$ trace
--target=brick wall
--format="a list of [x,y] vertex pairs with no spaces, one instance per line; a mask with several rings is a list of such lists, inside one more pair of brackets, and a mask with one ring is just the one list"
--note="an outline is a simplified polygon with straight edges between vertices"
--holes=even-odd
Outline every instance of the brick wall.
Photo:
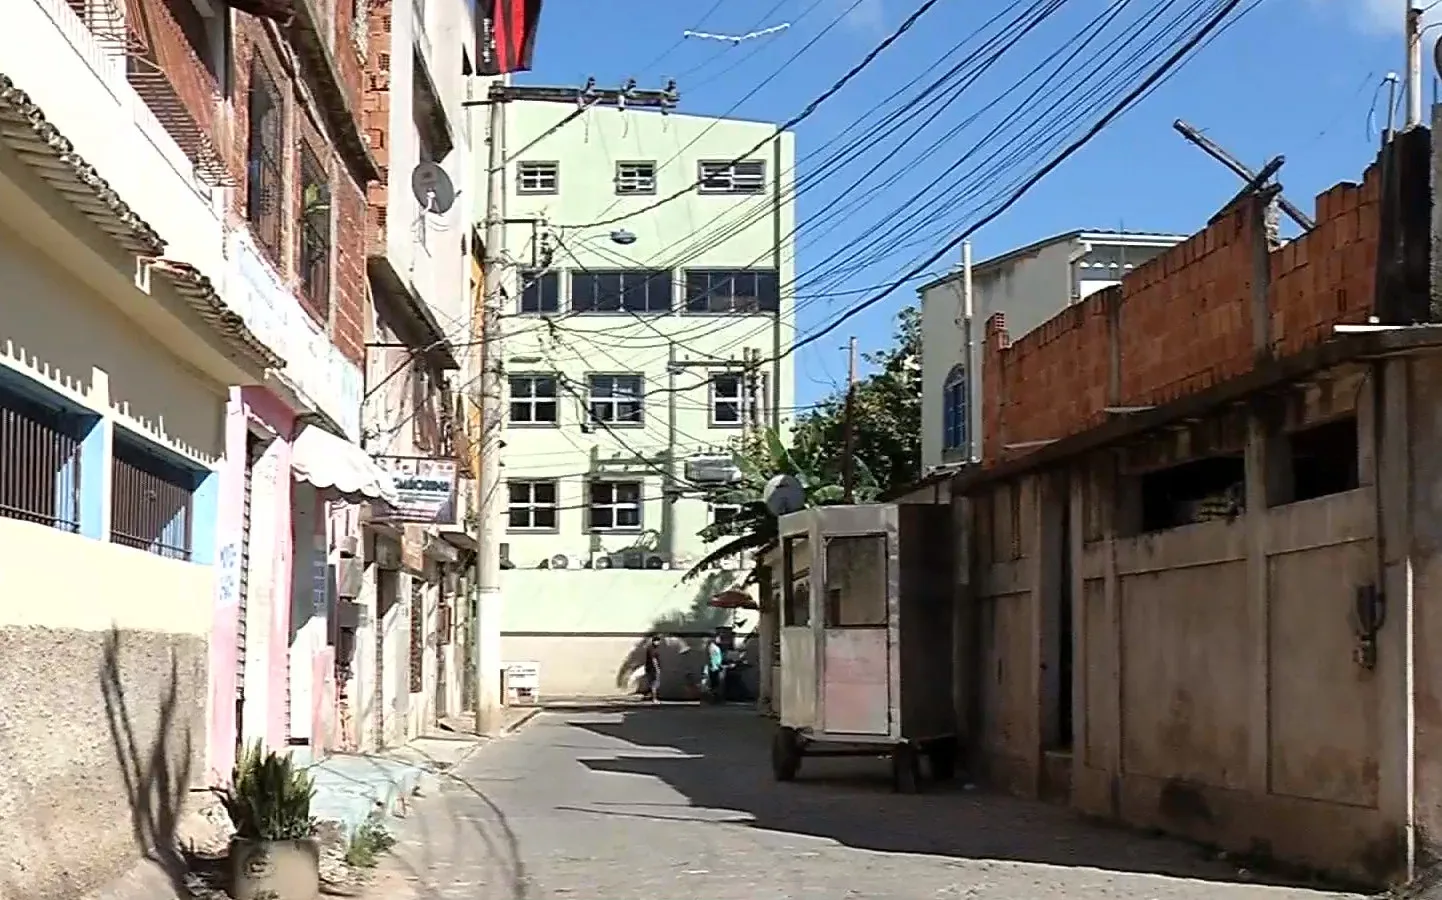
[[[1033,449],[1022,445],[1063,438],[1103,423],[1108,406],[1160,405],[1245,373],[1261,358],[1293,354],[1330,338],[1334,324],[1364,322],[1373,311],[1380,216],[1378,166],[1372,166],[1362,184],[1340,184],[1318,197],[1315,229],[1278,249],[1267,245],[1260,198],[1247,196],[1217,216],[1204,230],[1133,271],[1119,285],[1092,295],[1013,342],[1006,332],[1004,312],[993,316],[985,324],[983,356],[983,457],[990,462]],[[1259,349],[1253,320],[1259,297],[1254,280],[1265,276],[1266,341]],[[1265,266],[1258,265],[1261,252],[1267,253]]]
[[[176,7],[177,0],[133,0],[128,4],[127,43],[136,61],[127,73],[127,79],[151,112],[192,162],[199,163],[213,154],[213,147],[224,143],[213,130],[220,111],[221,87],[186,36],[178,17],[186,14],[197,41],[205,41],[204,21],[192,7]],[[91,18],[91,27],[103,30],[111,28],[109,20],[96,16]],[[84,0],[70,0],[70,5],[83,16],[91,9]],[[207,165],[205,175],[218,174]]]
[[[364,274],[366,202],[364,188],[353,179],[325,126],[325,118],[310,100],[311,92],[290,76],[291,65],[283,64],[268,27],[260,20],[237,12],[234,34],[232,128],[238,139],[229,143],[228,165],[237,179],[230,210],[232,227],[244,227],[248,181],[245,164],[249,125],[247,100],[253,60],[264,66],[283,100],[283,172],[287,188],[283,193],[287,211],[281,216],[283,253],[271,261],[299,301],[301,297],[298,267],[299,219],[299,147],[303,141],[314,151],[331,178],[330,189],[335,212],[332,222],[333,284],[327,327],[333,342],[355,364],[364,365],[364,332],[369,302]],[[354,51],[346,31],[339,32],[336,42],[337,56]]]
[[381,180],[370,185],[368,193],[369,207],[366,230],[371,254],[383,255],[386,241],[387,207],[387,175],[389,167],[389,134],[391,39],[392,31],[391,0],[374,0],[369,19],[369,41],[366,59],[362,106],[362,124],[373,154],[381,171]]

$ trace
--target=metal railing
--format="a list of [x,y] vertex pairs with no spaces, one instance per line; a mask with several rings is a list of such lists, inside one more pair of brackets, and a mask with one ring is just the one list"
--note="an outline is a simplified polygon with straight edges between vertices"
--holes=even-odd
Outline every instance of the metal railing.
[[46,525],[74,533],[79,533],[81,443],[75,417],[16,394],[0,390],[0,516]]
[[191,559],[194,477],[191,472],[163,460],[126,440],[116,439],[112,461],[112,542],[167,558],[187,561]]

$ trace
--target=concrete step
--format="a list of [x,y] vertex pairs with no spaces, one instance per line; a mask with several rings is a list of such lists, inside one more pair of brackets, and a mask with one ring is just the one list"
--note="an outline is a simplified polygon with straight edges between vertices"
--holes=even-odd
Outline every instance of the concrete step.
[[384,819],[404,814],[411,797],[417,793],[428,773],[421,767],[385,756],[364,754],[334,754],[309,763],[307,769],[314,781],[315,793],[312,803],[312,815],[322,822],[333,825],[345,835],[351,835],[374,814]]

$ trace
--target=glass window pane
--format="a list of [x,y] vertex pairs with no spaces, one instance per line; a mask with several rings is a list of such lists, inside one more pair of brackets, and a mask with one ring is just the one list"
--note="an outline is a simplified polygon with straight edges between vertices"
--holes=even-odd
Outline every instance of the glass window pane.
[[885,535],[830,537],[825,544],[825,615],[827,627],[863,627],[884,626],[887,621],[887,546]]
[[609,503],[611,498],[610,483],[606,482],[591,482],[589,490],[592,504],[602,504]]
[[615,502],[620,503],[635,503],[639,502],[640,496],[640,484],[633,482],[622,482],[614,484],[615,498]]
[[640,510],[636,507],[621,507],[616,510],[616,527],[637,527],[640,523]]
[[621,300],[623,288],[623,279],[620,273],[601,273],[593,276],[595,283],[596,311],[619,311],[621,307]]
[[554,423],[558,421],[558,407],[556,401],[537,401],[533,403],[534,409],[534,421],[546,423]]
[[526,482],[511,482],[509,485],[509,495],[511,503],[527,503],[530,499],[530,485]]
[[554,504],[556,501],[556,489],[557,487],[555,482],[538,482],[534,484],[533,493],[533,499],[536,504]]
[[718,401],[715,406],[714,418],[717,423],[722,423],[726,424],[740,422],[740,416],[739,405],[735,402]]
[[534,527],[543,528],[557,528],[557,510],[553,507],[543,507],[533,509],[533,515]]
[[508,523],[510,528],[523,528],[530,527],[530,509],[526,507],[518,507],[508,510]]
[[557,388],[556,379],[549,377],[536,378],[532,380],[532,393],[534,396],[551,398],[555,397]]

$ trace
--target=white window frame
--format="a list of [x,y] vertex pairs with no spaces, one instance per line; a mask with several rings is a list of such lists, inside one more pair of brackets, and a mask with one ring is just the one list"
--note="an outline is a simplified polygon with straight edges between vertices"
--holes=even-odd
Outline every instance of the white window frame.
[[[605,427],[643,427],[645,420],[644,400],[645,380],[643,375],[636,373],[592,373],[587,376],[587,414],[590,422],[603,423]],[[634,419],[619,417],[621,406],[634,403],[636,411]],[[622,379],[633,380],[636,389],[634,394],[617,391]],[[603,380],[610,383],[609,390],[598,397],[598,388]],[[598,415],[598,407],[609,409],[608,416]]]
[[[634,532],[642,530],[644,519],[644,481],[638,480],[605,479],[590,481],[587,486],[587,501],[588,529],[597,532]],[[617,494],[621,487],[635,488],[635,500],[617,500]],[[633,524],[618,524],[622,514],[632,512],[635,520]],[[598,502],[597,490],[603,488],[609,491],[608,497]],[[604,513],[610,524],[598,524],[598,512]]]
[[[529,428],[555,428],[560,426],[560,376],[547,372],[514,372],[509,374],[507,384],[508,396],[507,419],[508,425]],[[550,397],[540,397],[535,393],[536,383],[547,380],[552,383],[553,393]],[[554,420],[548,421],[536,418],[538,407],[549,403],[554,409]],[[517,404],[529,406],[531,419],[516,419],[514,413]],[[518,396],[515,390],[517,380],[524,380],[530,382],[530,394]]]
[[[558,479],[541,479],[519,478],[507,480],[507,531],[512,532],[537,533],[553,533],[559,530],[560,491]],[[525,510],[531,525],[516,525],[512,522],[511,513],[517,510]],[[535,524],[537,511],[550,510],[554,524],[548,525]],[[551,498],[550,502],[537,501],[535,489],[539,486],[549,486],[551,490]],[[514,498],[513,487],[525,486],[527,490],[527,499],[519,502]]]
[[558,161],[542,160],[530,160],[517,163],[516,192],[521,195],[554,195],[559,193],[560,165]]
[[766,161],[759,159],[698,161],[697,177],[698,193],[726,195],[758,195],[766,193]]
[[[712,374],[709,379],[709,423],[711,428],[742,428],[746,422],[745,414],[747,401],[746,380],[744,373],[736,372],[722,372]],[[724,379],[734,379],[736,385],[734,395],[721,392],[719,383]],[[729,419],[721,417],[721,409],[724,404],[734,408],[734,419]]]
[[615,193],[622,196],[653,195],[657,193],[657,166],[655,160],[632,160],[616,162],[615,185]]

